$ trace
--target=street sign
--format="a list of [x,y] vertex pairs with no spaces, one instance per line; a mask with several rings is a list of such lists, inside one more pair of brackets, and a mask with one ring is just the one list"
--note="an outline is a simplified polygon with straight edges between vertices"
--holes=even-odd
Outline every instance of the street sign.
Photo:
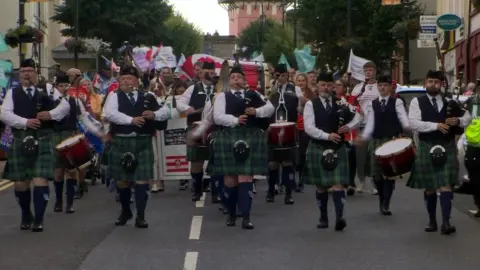
[[461,26],[462,24],[462,18],[454,14],[444,14],[440,16],[437,19],[436,23],[439,28],[444,30],[447,31],[451,31],[455,30]]
[[436,37],[437,29],[436,23],[437,19],[437,16],[431,15],[424,15],[420,16],[420,28],[419,39],[422,40],[432,40]]
[[429,33],[420,33],[418,39],[425,40],[434,40],[437,36],[437,34],[433,33],[435,34]]
[[417,48],[435,48],[435,42],[432,40],[424,40],[418,39],[417,42]]

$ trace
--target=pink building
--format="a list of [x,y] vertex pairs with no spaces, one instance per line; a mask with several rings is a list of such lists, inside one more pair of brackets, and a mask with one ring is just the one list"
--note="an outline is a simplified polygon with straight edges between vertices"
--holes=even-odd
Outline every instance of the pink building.
[[261,1],[245,0],[218,0],[219,4],[227,10],[229,14],[229,35],[238,36],[251,22],[259,19],[262,13],[262,3],[263,1],[263,12],[266,17],[273,18],[280,22],[283,20],[285,7],[288,7],[288,4],[292,1],[280,0],[267,0]]

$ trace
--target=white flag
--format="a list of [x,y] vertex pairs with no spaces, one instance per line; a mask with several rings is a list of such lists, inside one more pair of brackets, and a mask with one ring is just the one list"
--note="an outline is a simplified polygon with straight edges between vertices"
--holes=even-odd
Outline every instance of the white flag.
[[177,72],[179,73],[183,71],[183,69],[182,69],[185,62],[186,62],[186,58],[183,53],[182,53],[177,65],[177,66],[174,72],[177,73]]
[[363,67],[367,62],[371,61],[354,55],[352,49],[350,52],[349,62],[347,72],[351,73],[352,78],[362,81],[365,81],[365,76],[363,71]]
[[252,61],[257,62],[263,62],[261,63],[265,62],[263,53],[261,53],[261,54],[252,59]]

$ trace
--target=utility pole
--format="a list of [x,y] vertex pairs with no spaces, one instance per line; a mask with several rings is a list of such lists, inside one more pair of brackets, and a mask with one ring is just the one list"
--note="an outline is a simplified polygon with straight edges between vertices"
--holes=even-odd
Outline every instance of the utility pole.
[[[75,18],[75,39],[78,44],[79,38],[79,1],[81,0],[75,0],[75,9],[76,13]],[[74,49],[74,67],[77,68],[78,68],[79,60],[78,54],[79,54],[78,50],[78,46],[75,46]]]
[[[410,46],[410,42],[408,30],[408,22],[410,19],[407,12],[404,13],[407,13],[407,19],[406,17],[407,23],[407,29],[405,30],[404,39],[403,44],[404,42],[404,51],[403,70],[404,84],[409,86],[410,82]],[[409,6],[410,4],[411,6],[410,0],[402,0],[403,3],[405,11],[407,11]]]
[[[26,0],[19,0],[19,18],[18,23],[20,27],[24,25],[25,25],[25,4]],[[20,65],[24,60],[25,58],[25,54],[23,52],[22,47],[23,49],[23,44],[21,43],[19,43],[19,55]]]
[[293,36],[294,48],[297,48],[297,34],[298,36],[297,29],[297,0],[294,0],[294,9],[293,32]]

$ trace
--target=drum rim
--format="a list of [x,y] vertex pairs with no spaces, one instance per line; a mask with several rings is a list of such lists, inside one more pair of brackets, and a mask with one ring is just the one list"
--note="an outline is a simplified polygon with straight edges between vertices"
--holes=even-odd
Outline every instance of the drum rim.
[[[410,148],[410,146],[414,147],[413,142],[413,141],[411,138],[405,137],[398,137],[400,138],[395,138],[386,142],[382,143],[376,150],[375,148],[375,153],[374,151],[375,156],[380,157],[388,157],[405,152],[406,150]],[[378,149],[379,149],[388,143],[396,141],[401,139],[405,139],[410,141],[410,143],[409,147],[406,148],[389,154],[387,155],[381,155],[377,154]]]
[[296,126],[296,123],[294,122],[279,122],[275,123],[271,123],[270,126],[271,127],[283,127]]
[[72,136],[71,136],[61,141],[56,147],[56,149],[61,150],[67,148],[72,145],[62,145],[64,142],[73,138],[78,137],[78,139],[74,141],[72,141],[76,143],[83,139],[85,139],[85,135],[83,134],[77,134]]

